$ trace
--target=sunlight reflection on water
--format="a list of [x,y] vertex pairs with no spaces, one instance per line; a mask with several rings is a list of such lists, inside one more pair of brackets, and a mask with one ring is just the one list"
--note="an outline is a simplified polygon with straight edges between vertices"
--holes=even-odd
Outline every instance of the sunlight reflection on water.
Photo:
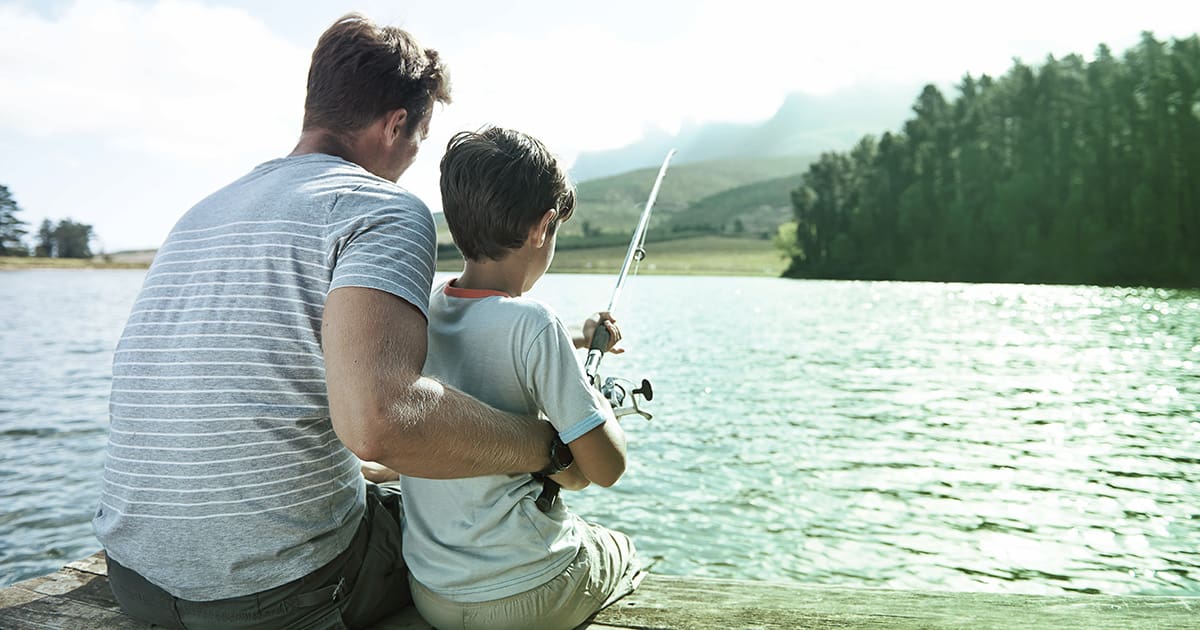
[[[590,489],[567,497],[577,513],[631,534],[660,573],[903,588],[1051,593],[1064,591],[1159,594],[1200,594],[1200,314],[1200,292],[1096,287],[797,281],[773,279],[640,276],[627,284],[618,312],[629,353],[604,359],[605,372],[653,380],[655,421],[628,420],[630,468],[613,489]],[[5,583],[46,572],[98,548],[88,524],[99,488],[111,354],[143,272],[19,272],[0,275],[0,296],[16,315],[2,324],[0,415],[0,579]],[[607,303],[612,277],[550,275],[533,291],[572,323]]]

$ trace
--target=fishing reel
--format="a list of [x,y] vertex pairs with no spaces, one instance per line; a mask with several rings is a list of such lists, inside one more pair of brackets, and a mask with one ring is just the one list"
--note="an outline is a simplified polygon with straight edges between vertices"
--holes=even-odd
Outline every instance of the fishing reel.
[[648,421],[652,419],[652,414],[642,409],[639,403],[639,399],[643,399],[648,402],[653,400],[653,389],[648,379],[642,379],[640,385],[628,379],[617,377],[607,377],[599,387],[600,392],[612,406],[616,419],[629,415],[639,415]]

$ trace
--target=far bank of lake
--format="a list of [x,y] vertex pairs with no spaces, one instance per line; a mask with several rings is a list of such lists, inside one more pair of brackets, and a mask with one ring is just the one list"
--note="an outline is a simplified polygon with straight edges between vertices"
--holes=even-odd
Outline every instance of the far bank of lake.
[[[710,236],[646,243],[647,256],[637,272],[644,274],[679,275],[780,276],[788,262],[770,240],[763,239]],[[83,259],[20,257],[0,257],[0,271],[43,269],[148,269],[156,250],[130,251]],[[550,272],[559,273],[616,273],[622,265],[628,244],[598,247],[558,249]],[[455,252],[447,256],[444,248],[437,264],[437,271],[456,272],[462,270],[462,259]]]

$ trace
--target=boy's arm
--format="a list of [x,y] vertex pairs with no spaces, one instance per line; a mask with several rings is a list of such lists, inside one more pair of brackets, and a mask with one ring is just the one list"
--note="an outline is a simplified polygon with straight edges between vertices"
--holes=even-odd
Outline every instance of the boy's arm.
[[609,418],[605,422],[568,444],[574,459],[573,468],[578,468],[580,473],[588,480],[604,487],[611,487],[624,472],[626,464],[626,440],[624,432],[616,418]]
[[502,413],[457,390],[421,375],[427,348],[427,322],[417,307],[387,292],[357,287],[339,287],[328,294],[321,329],[331,418],[336,435],[362,460],[377,462],[404,475],[433,478],[455,478],[496,474],[519,474],[546,469],[554,429],[540,418]]
[[610,406],[590,384],[575,354],[574,339],[556,317],[551,327],[538,336],[538,345],[529,349],[527,353],[529,357],[527,380],[537,406],[552,420],[572,453],[575,468],[589,481],[605,487],[612,486],[623,473],[626,465],[626,444],[624,432],[614,417]]

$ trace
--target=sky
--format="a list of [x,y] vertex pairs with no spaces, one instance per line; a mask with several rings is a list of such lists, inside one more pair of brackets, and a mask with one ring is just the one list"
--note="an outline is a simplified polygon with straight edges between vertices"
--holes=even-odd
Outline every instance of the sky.
[[687,123],[760,121],[770,117],[789,93],[827,94],[848,87],[929,82],[950,86],[965,74],[1003,74],[1016,57],[1037,65],[1049,55],[1091,54],[1102,41],[1119,53],[1134,44],[1143,30],[1165,39],[1200,32],[1200,2],[1183,0],[946,2],[929,0],[832,2],[611,0],[601,3],[540,0],[435,1],[147,0],[0,0],[0,182],[11,190],[33,232],[43,219],[71,218],[95,227],[93,250],[107,252],[155,248],[188,207],[260,163],[290,153],[299,135],[309,55],[321,32],[345,12],[357,11],[378,22],[403,27],[445,58],[453,83],[453,103],[435,110],[429,140],[400,183],[438,210],[437,166],[447,139],[456,131],[495,123],[539,136],[568,165],[584,152],[624,147],[654,128],[674,132]]

